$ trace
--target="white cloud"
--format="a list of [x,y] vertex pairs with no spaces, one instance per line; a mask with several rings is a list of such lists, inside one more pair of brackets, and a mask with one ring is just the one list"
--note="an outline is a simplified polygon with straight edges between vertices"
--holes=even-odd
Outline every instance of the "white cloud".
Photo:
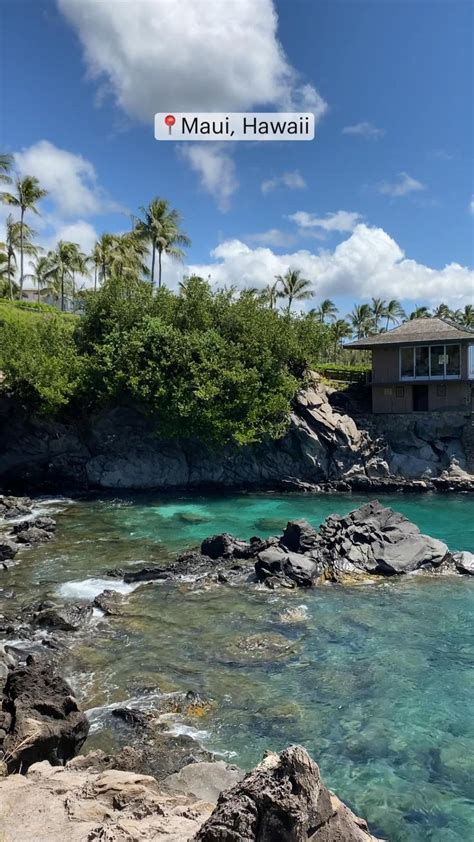
[[385,135],[385,130],[377,127],[369,122],[361,122],[354,125],[344,127],[342,130],[343,134],[363,137],[376,140]]
[[474,215],[474,195],[473,195],[469,204],[469,211],[471,215]]
[[300,171],[294,170],[296,171],[286,172],[267,180],[263,181],[261,185],[261,189],[264,194],[266,194],[280,187],[285,187],[289,189],[303,189],[307,187],[306,182],[299,172]]
[[[303,82],[298,72],[291,66],[277,37],[278,18],[272,0],[180,0],[134,0],[130,2],[115,0],[57,0],[59,8],[78,33],[83,49],[89,76],[99,81],[101,96],[111,93],[120,108],[131,118],[150,123],[157,111],[248,111],[257,107],[290,111],[313,111],[317,122],[327,110],[327,105],[313,85]],[[231,161],[231,152],[194,151],[194,147],[184,155],[200,176],[202,185],[217,197],[221,207],[228,207],[230,194],[238,187]],[[216,169],[225,177],[222,189],[216,187]]]
[[329,213],[324,217],[317,217],[313,214],[303,211],[299,211],[293,214],[289,215],[289,219],[295,222],[300,229],[321,229],[327,232],[351,232],[362,217],[359,213],[340,210],[334,213]]
[[230,198],[239,185],[235,172],[235,164],[228,151],[220,144],[214,144],[207,142],[200,144],[195,143],[183,146],[180,151],[182,156],[199,175],[201,184],[204,190],[214,196],[220,209],[227,210],[229,206]]
[[433,269],[406,257],[398,244],[382,229],[359,224],[348,238],[331,251],[326,249],[318,254],[305,250],[276,255],[269,247],[251,247],[238,240],[225,241],[211,252],[212,262],[204,265],[193,265],[189,270],[205,277],[209,276],[217,285],[235,284],[240,288],[247,286],[263,287],[273,279],[275,275],[284,273],[289,267],[301,269],[303,276],[314,282],[315,296],[350,296],[353,300],[367,299],[372,296],[403,299],[434,304],[442,300],[456,308],[471,301],[474,273],[467,268],[455,263],[450,264],[441,269]]
[[133,118],[149,122],[156,111],[232,111],[247,110],[254,105],[280,105],[285,108],[313,110],[318,118],[325,111],[326,105],[313,86],[301,83],[297,72],[289,63],[277,38],[278,19],[272,0],[208,0],[198,3],[192,0],[136,0],[132,3],[113,0],[58,0],[59,9],[78,32],[90,76],[106,82],[120,107]]
[[277,247],[286,247],[295,243],[296,237],[292,234],[284,232],[279,229],[274,228],[268,230],[247,235],[244,239],[248,242]]
[[46,140],[42,140],[14,154],[15,163],[18,170],[22,175],[31,175],[37,177],[44,188],[48,191],[49,197],[54,203],[57,213],[64,217],[100,214],[112,210],[123,210],[109,199],[97,183],[96,171],[91,162],[79,155],[57,147]]
[[399,173],[398,180],[391,183],[385,182],[381,183],[378,187],[380,193],[392,196],[393,197],[401,197],[413,192],[418,192],[426,189],[424,184],[410,176],[405,172]]

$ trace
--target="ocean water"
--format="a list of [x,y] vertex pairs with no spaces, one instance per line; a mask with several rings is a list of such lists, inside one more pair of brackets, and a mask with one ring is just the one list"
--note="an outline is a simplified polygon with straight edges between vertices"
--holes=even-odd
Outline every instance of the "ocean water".
[[[91,748],[104,742],[105,706],[132,700],[134,705],[151,708],[159,692],[194,689],[213,702],[199,719],[173,717],[168,726],[177,732],[195,734],[209,748],[247,768],[259,761],[266,748],[278,750],[295,741],[305,745],[319,764],[327,784],[369,821],[373,831],[396,842],[464,842],[474,838],[474,637],[473,632],[474,582],[465,577],[410,577],[353,587],[326,586],[307,591],[276,593],[263,588],[240,586],[198,587],[193,583],[123,586],[126,601],[122,618],[96,619],[87,636],[73,638],[65,667],[82,704],[90,710],[94,730],[88,742]],[[5,574],[4,587],[14,589],[17,603],[33,603],[44,595],[58,594],[63,599],[90,599],[107,585],[106,571],[151,561],[167,563],[177,550],[197,544],[204,536],[225,530],[243,538],[279,533],[290,518],[304,517],[317,526],[331,512],[345,513],[368,499],[364,497],[263,494],[163,497],[150,494],[57,502],[58,536],[54,543],[22,555],[21,563]],[[474,550],[473,504],[470,496],[396,495],[381,499],[416,522],[423,531],[446,541],[451,548]]]

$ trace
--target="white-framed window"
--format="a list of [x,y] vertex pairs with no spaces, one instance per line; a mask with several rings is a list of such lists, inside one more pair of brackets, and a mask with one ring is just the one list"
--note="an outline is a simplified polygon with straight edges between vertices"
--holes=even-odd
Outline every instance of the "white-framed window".
[[[430,380],[461,379],[461,345],[454,343],[449,343],[442,345],[426,345],[401,347],[399,351],[399,368],[401,380]],[[470,378],[474,379],[474,346],[470,346],[469,354],[470,366]]]
[[473,345],[469,345],[468,350],[468,378],[474,381],[474,343]]

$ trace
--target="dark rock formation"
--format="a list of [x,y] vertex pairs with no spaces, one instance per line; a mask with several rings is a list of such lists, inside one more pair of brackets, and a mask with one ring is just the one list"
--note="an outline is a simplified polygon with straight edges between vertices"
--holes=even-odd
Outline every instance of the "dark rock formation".
[[94,598],[93,605],[103,611],[107,615],[112,616],[121,614],[124,600],[123,595],[116,591],[111,589],[106,589]]
[[0,562],[7,562],[4,566],[8,566],[8,562],[12,561],[18,551],[18,547],[16,543],[9,538],[0,535]]
[[270,754],[252,771],[231,789],[221,794],[214,812],[202,826],[194,838],[196,842],[286,842],[375,842],[365,821],[356,817],[350,810],[331,794],[322,781],[318,767],[302,747],[294,745],[279,754]]
[[38,610],[34,613],[32,619],[33,625],[37,627],[69,632],[70,631],[74,632],[80,629],[91,619],[92,613],[92,607],[88,606],[71,604],[60,606],[49,602],[41,604]]
[[329,578],[338,579],[348,574],[366,573],[370,574],[391,575],[411,572],[422,569],[432,572],[449,567],[456,572],[447,545],[440,541],[421,534],[419,528],[405,517],[389,508],[383,507],[377,500],[359,508],[344,517],[332,515],[321,525],[319,534],[320,540],[318,554],[325,567]]
[[53,765],[63,765],[75,755],[86,739],[89,727],[86,717],[80,710],[69,686],[60,676],[56,674],[50,664],[43,661],[36,662],[33,658],[29,657],[25,666],[18,666],[9,672],[3,692],[2,711],[10,716],[10,724],[3,742],[4,760],[9,773],[18,772],[25,773],[32,764],[46,759]]
[[[268,587],[309,587],[327,580],[337,582],[361,576],[391,576],[415,572],[472,574],[474,570],[473,556],[469,553],[451,553],[443,542],[422,534],[417,526],[401,515],[375,501],[354,510],[346,516],[331,515],[319,528],[319,532],[304,520],[291,521],[287,525],[282,536],[264,540],[254,537],[248,542],[241,541],[228,534],[213,536],[202,543],[202,547],[213,553],[214,559],[197,551],[189,551],[178,557],[175,563],[166,567],[147,567],[125,573],[125,581],[143,581],[156,578],[174,581],[184,575],[210,579],[223,584],[257,581],[265,583]],[[216,556],[219,549],[226,553],[221,557]]]
[[455,566],[458,572],[463,574],[470,575],[474,575],[474,554],[466,551],[453,554],[453,558]]
[[301,553],[291,552],[281,547],[271,547],[258,554],[255,564],[256,575],[259,581],[264,581],[271,577],[284,577],[299,586],[310,587],[322,571],[322,566],[316,561]]
[[317,531],[305,520],[296,520],[288,523],[280,542],[284,546],[289,550],[296,553],[303,553],[311,550],[317,545],[318,541]]
[[7,519],[11,519],[30,514],[32,510],[32,501],[27,497],[17,497],[0,495],[0,517]]

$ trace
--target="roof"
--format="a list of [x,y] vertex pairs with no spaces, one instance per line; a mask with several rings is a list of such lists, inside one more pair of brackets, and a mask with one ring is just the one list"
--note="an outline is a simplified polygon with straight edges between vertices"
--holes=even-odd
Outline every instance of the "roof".
[[423,317],[408,321],[386,332],[367,337],[345,345],[344,347],[350,349],[370,349],[381,346],[433,342],[469,340],[474,341],[474,330],[461,327],[438,317]]

